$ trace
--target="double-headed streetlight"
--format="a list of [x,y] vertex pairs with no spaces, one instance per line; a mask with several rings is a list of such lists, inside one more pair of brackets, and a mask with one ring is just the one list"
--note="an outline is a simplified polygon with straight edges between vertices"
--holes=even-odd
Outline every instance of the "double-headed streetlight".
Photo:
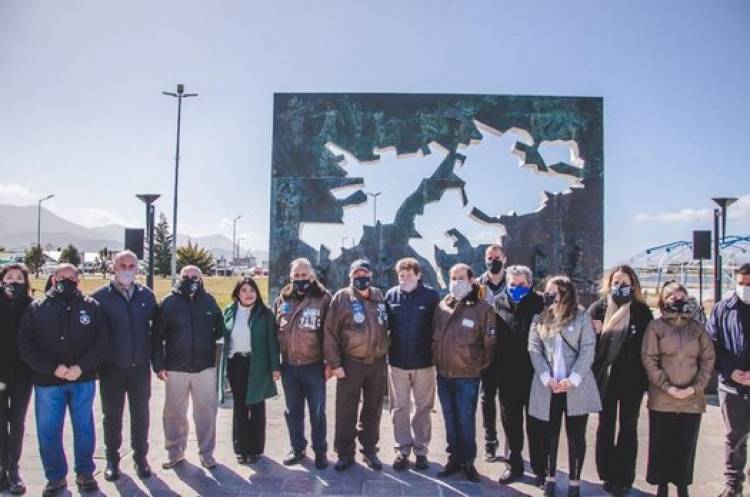
[[171,276],[173,286],[176,282],[176,260],[177,238],[177,219],[178,197],[179,160],[180,156],[180,134],[182,98],[195,97],[199,95],[197,93],[189,94],[184,93],[184,85],[178,83],[176,93],[163,91],[162,94],[173,97],[178,98],[177,127],[176,152],[175,159],[174,201],[173,212],[173,227],[172,225],[173,236],[171,254]]
[[37,247],[41,247],[41,203],[54,197],[54,194],[50,194],[45,197],[38,200],[38,211],[37,234]]
[[727,211],[728,207],[737,201],[737,198],[725,197],[720,197],[711,199],[719,206],[714,211],[713,255],[714,261],[714,302],[717,303],[722,299],[722,285],[723,281],[722,260],[720,252],[720,247],[724,240],[726,232]]
[[379,191],[380,192],[365,192],[368,196],[372,197],[374,202],[373,207],[373,227],[375,227],[377,223],[377,197],[381,195],[383,193]]

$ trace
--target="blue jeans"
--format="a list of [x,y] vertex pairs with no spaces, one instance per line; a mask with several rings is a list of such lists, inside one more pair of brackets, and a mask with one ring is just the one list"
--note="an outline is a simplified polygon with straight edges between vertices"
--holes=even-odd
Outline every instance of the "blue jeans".
[[35,386],[35,410],[38,442],[45,475],[48,480],[57,480],[65,477],[68,471],[68,467],[63,445],[63,431],[66,412],[66,408],[69,410],[73,429],[74,442],[75,470],[76,474],[94,475],[95,467],[93,457],[95,445],[95,431],[92,406],[95,392],[95,381],[87,381],[53,386]]
[[288,428],[292,450],[296,452],[305,451],[307,444],[304,427],[305,401],[307,401],[310,417],[312,447],[315,453],[326,453],[327,447],[326,410],[325,406],[326,394],[326,386],[323,363],[316,363],[297,366],[282,363],[281,367],[282,381],[286,404],[285,417]]
[[480,378],[449,378],[437,375],[438,394],[442,408],[444,420],[446,425],[447,449],[450,461],[458,463],[473,463],[477,452],[475,419],[478,400]]

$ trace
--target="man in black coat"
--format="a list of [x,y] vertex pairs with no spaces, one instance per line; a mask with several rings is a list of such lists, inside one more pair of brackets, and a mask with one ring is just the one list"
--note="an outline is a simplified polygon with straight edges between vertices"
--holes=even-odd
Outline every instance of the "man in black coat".
[[108,320],[112,344],[112,352],[100,369],[100,392],[102,405],[107,464],[105,479],[113,481],[119,478],[120,449],[122,442],[122,423],[125,400],[127,395],[130,415],[131,444],[136,472],[140,478],[150,477],[151,471],[147,461],[149,420],[150,416],[149,403],[151,392],[151,328],[158,307],[153,292],[135,281],[138,268],[138,258],[133,252],[127,250],[117,254],[113,260],[114,278],[92,294],[104,310]]

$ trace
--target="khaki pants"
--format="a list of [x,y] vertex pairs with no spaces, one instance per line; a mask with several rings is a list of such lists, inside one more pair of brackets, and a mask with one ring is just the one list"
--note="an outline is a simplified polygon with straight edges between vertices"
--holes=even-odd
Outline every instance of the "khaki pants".
[[172,371],[168,371],[168,378],[165,388],[165,401],[163,413],[163,421],[165,437],[165,446],[170,461],[175,461],[184,457],[188,437],[189,427],[187,416],[188,402],[192,399],[192,411],[199,448],[199,455],[204,458],[212,458],[215,445],[216,417],[218,405],[217,390],[216,368],[212,367],[197,373],[191,373]]
[[[412,370],[406,370],[391,366],[389,377],[389,396],[390,410],[393,426],[396,451],[408,456],[413,450],[416,455],[427,455],[431,436],[431,411],[434,406],[436,383],[436,375],[434,367]],[[412,392],[414,401],[415,411],[410,420]]]

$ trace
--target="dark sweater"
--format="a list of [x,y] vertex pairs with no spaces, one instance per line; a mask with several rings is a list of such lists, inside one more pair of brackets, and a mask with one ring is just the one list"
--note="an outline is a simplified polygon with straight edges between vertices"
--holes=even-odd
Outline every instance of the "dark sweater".
[[32,299],[26,296],[13,300],[0,291],[0,381],[6,383],[15,378],[30,378],[31,371],[21,358],[18,350],[17,341],[18,332],[22,318]]

